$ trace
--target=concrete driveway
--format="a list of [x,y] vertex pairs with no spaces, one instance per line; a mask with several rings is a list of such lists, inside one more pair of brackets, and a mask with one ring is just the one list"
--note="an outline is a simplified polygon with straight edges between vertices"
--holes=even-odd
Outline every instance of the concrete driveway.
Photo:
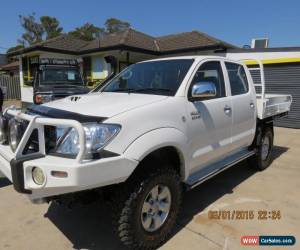
[[3,110],[8,107],[13,106],[15,106],[19,108],[20,106],[21,108],[21,101],[17,100],[11,100],[7,101],[4,101],[3,108]]
[[[174,236],[160,249],[223,249],[254,249],[250,247],[242,247],[240,241],[242,235],[293,235],[300,241],[300,130],[275,128],[275,146],[274,161],[268,169],[262,172],[256,172],[244,162],[226,171],[186,194],[183,205],[183,211]],[[70,210],[53,204],[49,205],[34,205],[29,202],[26,197],[15,192],[12,186],[3,178],[0,182],[0,249],[35,250],[50,249],[122,249],[111,229],[110,212],[104,205],[98,204],[80,207]],[[251,220],[214,220],[208,218],[208,212],[216,210],[237,211],[245,211],[254,210],[255,218]],[[280,211],[281,218],[274,220],[270,219],[262,220],[257,219],[260,210],[273,211]],[[292,247],[285,247],[285,249],[300,249],[299,243]]]

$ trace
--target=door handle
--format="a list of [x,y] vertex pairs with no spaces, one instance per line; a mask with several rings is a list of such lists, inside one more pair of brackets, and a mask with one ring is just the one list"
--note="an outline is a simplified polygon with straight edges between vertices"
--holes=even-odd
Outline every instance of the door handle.
[[251,102],[250,104],[250,108],[253,109],[254,109],[255,106],[254,103]]
[[231,112],[231,107],[227,106],[225,106],[224,109],[225,114],[230,114]]

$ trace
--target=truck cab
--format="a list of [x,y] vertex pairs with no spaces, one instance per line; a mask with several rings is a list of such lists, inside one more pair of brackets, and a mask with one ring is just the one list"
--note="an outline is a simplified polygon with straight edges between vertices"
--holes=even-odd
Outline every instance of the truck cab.
[[37,104],[41,104],[66,97],[71,95],[84,94],[90,91],[88,87],[85,84],[82,77],[78,63],[76,60],[58,59],[45,58],[39,60],[33,82],[31,82],[25,87],[26,91],[22,90],[22,104],[30,104],[23,101],[28,100],[32,99],[31,103]]

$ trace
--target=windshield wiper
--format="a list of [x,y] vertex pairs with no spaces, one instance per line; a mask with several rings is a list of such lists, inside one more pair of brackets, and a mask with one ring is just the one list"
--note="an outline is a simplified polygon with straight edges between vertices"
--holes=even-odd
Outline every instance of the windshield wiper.
[[121,89],[117,89],[109,91],[108,90],[106,91],[104,89],[104,92],[135,92],[137,90],[130,88],[125,88]]
[[137,89],[129,88],[126,88],[122,89],[118,89],[110,91],[108,92],[126,92],[130,93],[145,92],[149,92],[153,91],[158,92],[173,92],[173,90],[165,88],[143,88]]
[[160,92],[158,91],[169,92],[173,92],[173,90],[166,88],[142,88],[140,89],[136,89],[135,92],[151,91],[156,91]]

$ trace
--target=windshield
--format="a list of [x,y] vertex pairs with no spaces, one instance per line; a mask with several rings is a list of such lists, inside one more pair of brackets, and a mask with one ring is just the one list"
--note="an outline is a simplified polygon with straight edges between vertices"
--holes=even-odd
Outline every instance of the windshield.
[[83,82],[80,74],[78,69],[76,68],[72,68],[64,67],[66,68],[58,67],[54,67],[52,68],[44,68],[40,73],[40,84],[43,85],[56,85],[60,84],[75,85],[83,85]]
[[188,71],[194,60],[190,59],[175,59],[169,60],[153,61],[135,64],[130,66],[114,78],[103,88],[102,92],[134,92],[161,95],[165,95],[174,96],[176,93],[181,83]]

